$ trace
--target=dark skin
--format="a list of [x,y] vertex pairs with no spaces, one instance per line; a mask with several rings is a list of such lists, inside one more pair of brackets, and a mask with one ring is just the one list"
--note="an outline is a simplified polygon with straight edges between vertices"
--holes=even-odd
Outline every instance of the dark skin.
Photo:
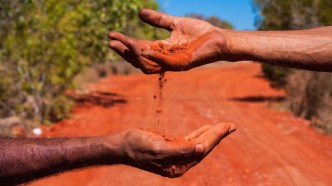
[[[324,27],[306,30],[288,31],[258,32],[234,31],[217,28],[204,21],[188,18],[172,16],[151,10],[143,9],[138,13],[141,19],[151,25],[171,31],[171,36],[168,40],[152,41],[134,39],[117,32],[111,32],[109,36],[111,40],[109,46],[122,57],[136,67],[141,69],[145,73],[158,73],[162,71],[179,71],[188,70],[198,66],[222,60],[233,61],[256,61],[275,65],[320,71],[332,72],[332,27]],[[194,132],[178,143],[166,140],[161,136],[152,132],[137,129],[129,130],[117,135],[83,138],[26,139],[0,139],[0,184],[17,184],[65,171],[89,166],[104,165],[124,164],[169,177],[177,177],[182,175],[192,167],[201,161],[223,138],[235,130],[231,125],[221,124],[214,127],[206,126]],[[161,44],[165,45],[166,50],[170,50],[175,45],[187,45],[183,51],[169,55],[152,50],[152,46]]]
[[[206,22],[191,18],[171,16],[163,13],[147,9],[141,9],[138,16],[145,22],[153,26],[165,29],[171,32],[171,37],[165,40],[153,41],[141,40],[129,37],[117,32],[109,32],[109,39],[110,37],[109,47],[134,66],[141,69],[145,73],[158,73],[162,71],[179,71],[188,70],[198,66],[219,61],[255,61],[274,65],[318,71],[332,72],[332,27],[330,26],[304,30],[286,31],[238,31],[222,29],[216,27]],[[167,55],[152,49],[154,45],[160,45],[161,42],[167,50],[176,45],[186,44],[186,49],[177,53]]]
[[167,177],[174,178],[182,175],[198,163],[211,152],[214,147],[225,137],[236,130],[233,125],[224,123],[213,126],[208,125],[204,126],[185,137],[177,140],[170,140],[158,134],[146,130],[136,129],[128,130],[118,134],[112,135],[92,137],[35,139],[21,138],[16,139],[0,138],[0,185],[14,185],[38,179],[47,176],[70,170],[92,166],[122,164],[134,167]]

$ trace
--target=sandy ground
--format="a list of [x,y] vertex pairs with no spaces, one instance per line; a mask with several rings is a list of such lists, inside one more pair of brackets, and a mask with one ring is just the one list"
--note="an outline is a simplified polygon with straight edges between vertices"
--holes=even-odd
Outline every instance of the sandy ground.
[[145,75],[141,74],[126,76],[114,76],[103,79],[95,84],[91,85],[90,90],[93,94],[83,95],[80,103],[75,107],[72,117],[47,129],[46,136],[90,136],[114,133],[131,128],[153,128],[161,131],[169,135],[184,135],[196,129],[205,124],[215,124],[219,122],[231,122],[237,124],[237,131],[222,141],[208,157],[182,177],[175,179],[166,178],[133,168],[121,165],[115,166],[92,168],[62,174],[35,182],[31,185],[63,186],[84,185],[159,185],[181,185],[192,186],[211,185],[215,186],[222,185],[330,185],[332,181],[332,138],[324,135],[309,127],[309,122],[293,116],[288,112],[284,112],[271,108],[270,102],[283,99],[284,92],[271,89],[266,81],[261,76],[259,64],[241,63],[196,69],[191,71],[178,73],[166,73],[167,82],[164,87],[163,94],[162,114],[160,120],[160,124],[156,125],[156,101],[152,96],[158,92],[158,75]]

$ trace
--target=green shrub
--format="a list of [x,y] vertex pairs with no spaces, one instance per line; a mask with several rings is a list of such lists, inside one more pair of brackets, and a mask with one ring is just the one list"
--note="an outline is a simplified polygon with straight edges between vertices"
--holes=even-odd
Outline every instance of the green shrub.
[[83,1],[77,0],[10,0],[0,0],[0,117],[6,117],[14,115],[18,115],[24,118],[44,123],[57,121],[68,116],[71,107],[74,103],[64,94],[65,90],[74,88],[73,78],[86,66],[98,62],[109,61],[110,51],[107,46],[108,41],[107,35],[110,30],[123,31],[133,22],[137,22],[137,12],[140,7],[158,8],[154,0],[141,1],[137,0],[122,1],[118,0],[87,0]]
[[271,86],[275,88],[283,88],[287,84],[287,80],[288,76],[292,71],[291,69],[282,67],[263,64],[262,66],[262,70],[264,74],[264,75],[269,81]]

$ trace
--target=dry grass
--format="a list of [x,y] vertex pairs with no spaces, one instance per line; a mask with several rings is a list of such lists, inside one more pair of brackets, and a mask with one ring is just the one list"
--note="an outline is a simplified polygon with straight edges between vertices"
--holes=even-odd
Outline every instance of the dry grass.
[[287,97],[290,104],[290,109],[297,115],[311,120],[313,125],[323,130],[324,132],[332,134],[332,74],[330,73],[315,72],[303,71],[296,71],[291,75],[289,76],[287,86],[286,84]]

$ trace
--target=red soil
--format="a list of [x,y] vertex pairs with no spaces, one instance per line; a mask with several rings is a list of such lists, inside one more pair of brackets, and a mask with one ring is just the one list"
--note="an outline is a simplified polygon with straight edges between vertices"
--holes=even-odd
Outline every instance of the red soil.
[[[168,136],[160,131],[154,129],[148,128],[140,128],[140,130],[147,131],[151,132],[157,135],[162,136],[165,141],[169,141],[171,142],[178,143],[185,142],[186,140],[183,136],[179,137],[174,137]],[[189,141],[191,140],[189,139],[188,139]]]
[[[127,166],[113,166],[93,168],[66,173],[38,181],[30,185],[64,186],[81,185],[182,185],[307,185],[328,185],[332,183],[332,138],[324,135],[309,127],[309,122],[293,116],[288,112],[283,112],[269,108],[268,100],[277,100],[285,94],[281,91],[272,90],[266,81],[262,78],[259,65],[244,63],[233,63],[211,68],[202,68],[180,73],[167,73],[168,82],[163,91],[163,109],[160,123],[157,130],[172,136],[185,135],[205,124],[215,124],[219,122],[229,122],[237,124],[237,131],[226,138],[203,161],[180,178],[174,179],[169,179]],[[104,96],[100,98],[96,96],[92,99],[78,104],[73,111],[72,118],[59,123],[47,129],[46,136],[88,136],[109,134],[132,128],[154,128],[156,111],[153,96],[157,92],[156,87],[158,75],[132,75],[130,76],[115,76],[106,78],[91,86],[91,91],[99,91]],[[100,104],[105,102],[110,104]]]
[[187,43],[181,45],[177,44],[170,46],[168,46],[164,44],[161,42],[160,42],[156,45],[151,46],[151,50],[157,51],[159,53],[166,55],[173,55],[177,53],[181,52],[186,49],[188,48],[188,44],[185,44]]
[[165,72],[161,72],[159,75],[158,82],[158,86],[157,95],[152,96],[156,99],[156,102],[156,118],[156,122],[155,129],[159,124],[161,119],[162,109],[163,93],[163,88],[167,80],[165,76]]

